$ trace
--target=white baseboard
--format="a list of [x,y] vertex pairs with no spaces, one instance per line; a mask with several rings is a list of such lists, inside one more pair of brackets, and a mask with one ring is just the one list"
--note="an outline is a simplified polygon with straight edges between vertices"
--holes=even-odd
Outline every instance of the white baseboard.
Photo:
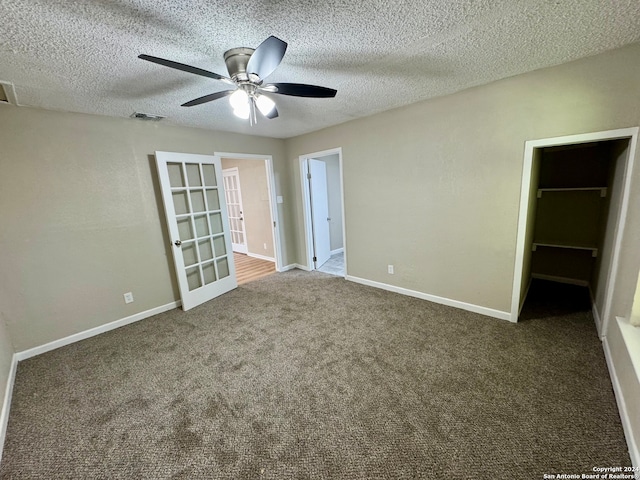
[[275,258],[252,253],[248,252],[247,255],[248,256],[254,258],[272,262],[275,263]]
[[330,255],[332,256],[343,252],[344,250],[344,248],[343,247],[333,250],[330,251]]
[[299,269],[305,271],[312,271],[307,267],[305,266],[300,264],[294,263],[295,264],[290,264],[281,268],[280,272],[284,272],[295,269]]
[[100,334],[144,319],[176,308],[182,304],[179,300],[168,304],[157,307],[96,327],[50,342],[46,344],[16,353],[17,360],[21,361],[47,352]]
[[504,320],[512,321],[510,312],[501,311],[489,308],[429,294],[370,280],[348,275],[345,278],[350,281],[373,287],[379,288],[401,294],[418,298],[436,303],[445,305]]
[[0,462],[2,458],[3,448],[5,441],[12,395],[18,361],[16,353],[12,357],[9,375],[6,384],[4,398],[0,412]]
[[602,342],[606,361],[611,379],[620,416],[632,464],[635,468],[640,468],[640,451],[636,443],[633,430],[625,400],[614,364],[611,355],[611,351],[606,336]]

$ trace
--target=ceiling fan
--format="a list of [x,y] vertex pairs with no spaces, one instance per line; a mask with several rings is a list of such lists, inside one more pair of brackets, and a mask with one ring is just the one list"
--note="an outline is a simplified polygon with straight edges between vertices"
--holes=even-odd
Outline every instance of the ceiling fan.
[[275,103],[267,94],[276,94],[303,97],[320,98],[328,98],[335,97],[337,91],[326,87],[305,84],[291,83],[270,83],[264,84],[264,79],[273,72],[283,59],[288,44],[274,36],[270,36],[255,49],[242,47],[230,49],[224,53],[224,59],[229,73],[229,77],[195,67],[162,58],[141,54],[138,58],[168,67],[222,81],[237,88],[217,92],[203,96],[182,104],[182,106],[189,107],[205,103],[229,96],[230,103],[234,110],[235,115],[244,119],[249,119],[251,126],[257,122],[256,109],[269,120],[278,117],[278,113]]

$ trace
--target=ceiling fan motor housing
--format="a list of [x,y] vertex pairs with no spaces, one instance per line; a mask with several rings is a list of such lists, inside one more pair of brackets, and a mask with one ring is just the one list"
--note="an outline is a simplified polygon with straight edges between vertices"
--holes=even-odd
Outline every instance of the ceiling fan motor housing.
[[255,75],[249,75],[246,70],[248,62],[255,49],[243,47],[235,48],[229,50],[224,53],[224,58],[229,75],[234,82],[245,82],[249,81],[254,82],[260,82],[260,78]]

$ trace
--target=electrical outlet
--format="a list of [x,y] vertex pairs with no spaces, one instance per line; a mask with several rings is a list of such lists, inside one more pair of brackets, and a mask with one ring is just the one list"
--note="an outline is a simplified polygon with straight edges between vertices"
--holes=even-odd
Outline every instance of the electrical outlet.
[[388,265],[388,273],[390,274],[394,274],[394,266],[392,265]]
[[132,292],[128,292],[123,295],[124,297],[125,303],[128,304],[134,302],[134,300]]
[[264,250],[267,250],[267,245],[265,242],[263,245]]

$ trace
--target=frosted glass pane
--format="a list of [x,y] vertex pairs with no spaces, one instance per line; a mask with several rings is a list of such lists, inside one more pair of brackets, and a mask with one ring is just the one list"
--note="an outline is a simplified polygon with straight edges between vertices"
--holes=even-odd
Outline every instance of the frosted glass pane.
[[186,269],[186,273],[188,286],[189,290],[190,291],[194,290],[202,285],[199,268],[195,267],[191,267],[193,268]]
[[215,270],[213,262],[202,266],[202,269],[204,280],[205,285],[213,282],[217,279],[216,278]]
[[200,255],[200,262],[213,259],[213,252],[210,239],[206,239],[198,243],[199,247]]
[[197,237],[201,237],[208,236],[209,232],[206,215],[203,215],[194,217],[194,222],[196,230]]
[[226,257],[217,260],[217,264],[219,277],[221,279],[226,277],[229,276],[229,268],[227,259]]
[[209,164],[204,164],[206,165],[202,165],[205,183],[206,186],[217,186],[216,179],[215,170],[214,166]]
[[189,266],[197,263],[197,258],[196,254],[195,245],[192,241],[186,244],[182,242],[181,248],[185,266]]
[[189,186],[193,187],[202,185],[200,177],[199,164],[186,164],[187,175]]
[[216,189],[208,189],[206,192],[207,197],[208,209],[209,211],[216,210],[220,210],[220,204],[218,194],[218,190]]
[[168,163],[167,168],[170,181],[170,187],[183,187],[185,186],[183,173],[182,164],[176,163]]
[[181,241],[189,240],[194,238],[190,216],[185,218],[177,219],[178,229]]
[[222,217],[221,213],[214,213],[209,215],[211,226],[211,233],[214,234],[222,233],[223,231]]
[[224,236],[219,236],[214,238],[213,237],[213,242],[215,254],[216,258],[222,256],[226,254],[226,248],[225,243]]
[[202,191],[192,191],[190,193],[193,212],[200,212],[205,211],[204,196]]
[[177,215],[189,213],[189,208],[188,206],[186,192],[182,191],[183,192],[173,192],[172,194],[175,213]]

